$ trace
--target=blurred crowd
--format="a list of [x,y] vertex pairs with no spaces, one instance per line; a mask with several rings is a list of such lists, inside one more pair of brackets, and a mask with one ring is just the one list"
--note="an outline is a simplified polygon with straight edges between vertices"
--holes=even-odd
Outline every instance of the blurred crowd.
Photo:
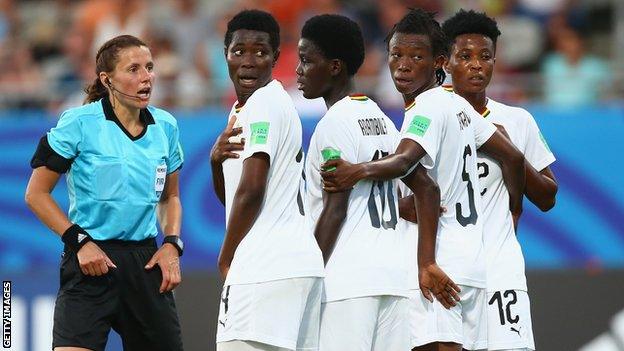
[[408,7],[420,7],[435,12],[441,21],[460,8],[469,8],[486,12],[497,20],[503,34],[499,40],[495,75],[489,91],[490,95],[511,103],[535,101],[561,106],[577,106],[617,98],[622,85],[621,72],[616,66],[617,40],[615,34],[618,1],[578,0],[274,0],[0,0],[0,109],[17,109],[42,108],[52,112],[82,104],[84,86],[95,78],[94,57],[99,46],[109,38],[124,33],[139,36],[150,45],[155,61],[157,81],[152,103],[169,108],[201,108],[208,105],[229,106],[234,100],[223,53],[223,37],[227,22],[235,13],[244,8],[260,8],[271,12],[281,24],[281,56],[273,75],[294,91],[294,72],[297,61],[296,46],[301,26],[312,15],[323,13],[341,13],[359,21],[367,41],[366,60],[358,75],[358,88],[388,106],[399,106],[403,103],[393,89],[387,69],[384,39],[391,26],[401,18]]

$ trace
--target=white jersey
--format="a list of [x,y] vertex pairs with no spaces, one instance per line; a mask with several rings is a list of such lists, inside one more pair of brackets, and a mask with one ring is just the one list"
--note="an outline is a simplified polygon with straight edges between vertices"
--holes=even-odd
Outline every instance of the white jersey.
[[302,179],[303,162],[301,122],[290,97],[278,81],[274,80],[265,86],[255,91],[242,107],[233,106],[229,118],[237,117],[236,125],[242,127],[242,136],[246,141],[240,159],[227,159],[223,164],[225,186],[226,220],[229,219],[234,197],[240,181],[244,160],[256,153],[265,153],[271,158],[265,196],[260,212],[253,225],[237,248],[225,284],[225,285],[255,283],[289,278],[313,276],[323,276],[323,263],[321,253],[311,232],[301,230],[305,222],[303,211],[302,195],[299,190]]
[[[331,256],[326,267],[324,302],[367,296],[385,295],[408,296],[404,232],[397,230],[398,214],[396,180],[382,182],[374,181],[359,181],[350,192],[347,216],[340,231]],[[309,227],[314,228],[323,209],[323,193],[320,174],[320,166],[324,161],[333,157],[339,157],[351,163],[360,163],[378,159],[393,152],[398,132],[393,123],[372,100],[360,95],[346,97],[335,103],[318,123],[311,139],[306,165],[307,205],[309,209]]]
[[[400,217],[397,229],[405,233],[406,237],[406,247],[407,253],[406,255],[408,267],[408,289],[413,290],[419,288],[418,280],[417,257],[416,253],[417,249],[418,229],[418,224],[410,222]],[[413,193],[410,188],[401,181],[399,181],[398,184],[399,194],[400,194],[399,198],[403,198],[414,194]]]
[[424,148],[426,154],[420,161],[440,188],[441,205],[448,210],[440,217],[438,229],[435,255],[437,264],[458,284],[482,288],[486,288],[486,264],[482,240],[483,234],[476,160],[476,149],[488,140],[496,130],[495,126],[481,117],[464,98],[441,87],[437,87],[420,94],[406,110],[403,125],[401,129],[402,138],[414,140]]
[[[516,237],[511,214],[509,210],[509,194],[505,185],[499,163],[482,153],[478,153],[478,168],[483,208],[484,242],[487,260],[488,292],[503,290],[527,290],[524,260],[519,242]],[[536,170],[541,171],[555,161],[555,157],[549,149],[532,115],[522,108],[508,106],[489,99],[483,116],[489,121],[503,126],[514,144],[524,155],[526,159]]]

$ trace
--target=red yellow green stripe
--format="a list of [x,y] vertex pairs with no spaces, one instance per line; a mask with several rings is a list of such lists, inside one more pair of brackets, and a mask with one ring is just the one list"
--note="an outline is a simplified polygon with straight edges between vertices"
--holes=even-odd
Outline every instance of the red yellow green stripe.
[[245,104],[239,104],[238,101],[234,107],[234,109],[235,113],[239,113],[244,105]]
[[405,109],[406,112],[411,109],[411,108],[415,106],[415,99],[414,101],[410,102],[412,103],[406,104]]
[[349,96],[351,100],[360,101],[367,101],[369,99],[366,95],[362,94],[351,94],[353,95],[349,95]]

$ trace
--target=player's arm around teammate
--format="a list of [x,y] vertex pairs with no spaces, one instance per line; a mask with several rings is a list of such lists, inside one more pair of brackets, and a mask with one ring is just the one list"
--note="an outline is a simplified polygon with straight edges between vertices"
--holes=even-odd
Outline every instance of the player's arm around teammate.
[[[558,187],[555,177],[549,166],[547,166],[539,171],[527,160],[525,159],[526,180],[524,192],[528,199],[542,211],[546,212],[553,208],[555,204]],[[513,142],[508,133],[503,125],[494,123],[501,133],[509,140]],[[517,212],[513,214],[514,216],[514,225],[517,227],[519,216],[522,212]],[[475,110],[479,110],[474,106]]]
[[[445,60],[444,51],[445,43],[440,39],[433,49],[429,42],[425,47],[412,39],[429,38],[425,35],[415,36],[391,32],[388,38],[389,68],[397,89],[401,92],[407,105],[411,104],[418,95],[440,84],[439,73]],[[333,172],[321,171],[324,182],[324,189],[329,192],[337,192],[352,188],[354,184],[363,179],[376,180],[387,180],[402,177],[409,173],[427,153],[420,144],[408,138],[403,138],[393,154],[375,161],[353,164],[341,159],[328,161],[323,165],[323,169],[336,168]],[[426,285],[422,286],[422,293],[431,298],[429,291],[446,307],[452,306],[458,298],[459,287],[435,264],[434,252],[440,205],[435,196],[427,196],[427,182],[411,182],[415,196],[419,220],[419,247],[430,252],[419,256],[424,258],[421,272],[425,275],[422,280]],[[421,217],[423,215],[430,216],[426,220]],[[420,49],[414,49],[417,45]]]
[[539,171],[527,161],[526,164],[526,182],[525,193],[528,199],[542,211],[545,212],[550,210],[555,206],[556,196],[558,189],[558,185],[554,174],[549,165]]
[[[522,211],[522,202],[526,181],[525,161],[522,153],[498,130],[491,138],[486,141],[478,150],[493,158],[500,163],[504,181],[509,193],[510,200],[510,210],[514,219],[514,224],[516,227]],[[481,121],[478,115],[476,121]]]

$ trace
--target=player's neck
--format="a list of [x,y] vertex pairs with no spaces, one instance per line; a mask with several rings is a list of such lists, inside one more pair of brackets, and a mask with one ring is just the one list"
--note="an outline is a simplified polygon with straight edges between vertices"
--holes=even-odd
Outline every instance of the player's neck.
[[332,86],[332,87],[328,92],[323,98],[328,109],[334,104],[338,101],[349,95],[353,94],[355,91],[355,86],[352,76],[344,81],[338,82]]
[[435,76],[434,76],[431,82],[428,83],[411,93],[407,94],[403,94],[403,98],[406,105],[408,105],[415,100],[415,98],[426,91],[436,87],[438,84],[436,79]]
[[239,91],[239,88],[236,86],[234,87],[237,98],[237,106],[242,106],[245,104],[249,97],[253,95],[253,93],[259,89],[264,87],[270,83],[273,79],[269,78],[263,85],[252,91]]
[[456,90],[458,94],[468,101],[477,112],[482,113],[486,110],[487,98],[485,90],[478,93],[474,93],[460,92]]

